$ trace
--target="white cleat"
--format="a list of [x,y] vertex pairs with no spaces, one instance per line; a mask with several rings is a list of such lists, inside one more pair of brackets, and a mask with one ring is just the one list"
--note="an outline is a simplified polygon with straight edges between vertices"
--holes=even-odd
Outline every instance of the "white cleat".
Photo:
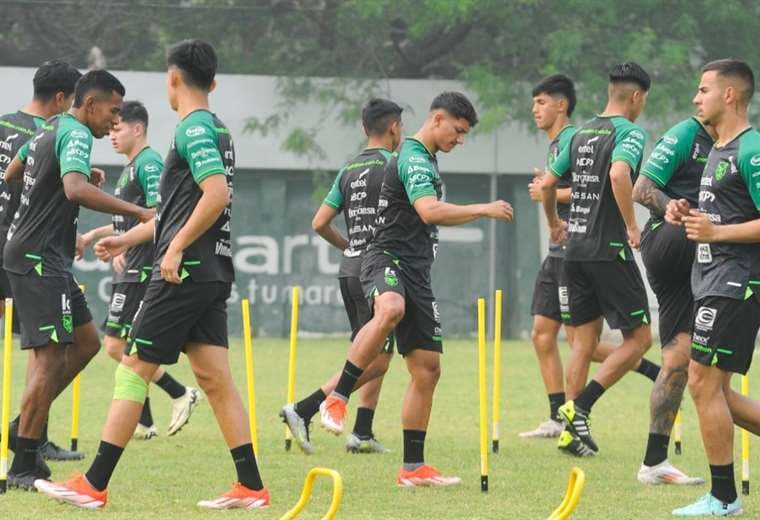
[[700,477],[690,477],[675,467],[667,460],[663,462],[651,467],[643,465],[639,469],[637,477],[640,483],[650,485],[662,485],[666,484],[673,485],[700,485],[705,483],[704,479]]
[[539,424],[537,428],[531,431],[519,433],[519,437],[524,438],[558,438],[564,429],[564,423],[550,419],[540,424]]
[[321,425],[325,430],[337,436],[343,433],[346,411],[346,402],[338,397],[328,396],[326,400],[321,403],[319,408],[320,412]]
[[199,501],[196,506],[205,509],[221,510],[226,509],[242,509],[251,510],[268,508],[270,504],[270,498],[268,490],[265,488],[257,491],[246,488],[239,483],[234,483],[232,489],[216,499]]
[[428,465],[424,465],[412,471],[407,471],[402,468],[399,471],[397,477],[397,485],[400,487],[444,487],[453,486],[461,484],[461,478],[456,476],[443,476],[440,471],[433,467]]
[[158,436],[159,432],[154,424],[149,427],[139,423],[138,424],[133,434],[133,438],[139,440],[149,440]]
[[173,436],[183,428],[189,421],[192,412],[202,398],[201,393],[196,389],[192,387],[186,387],[186,391],[184,395],[176,399],[172,399],[172,415],[169,427],[167,432],[169,436]]
[[297,413],[293,404],[286,404],[281,410],[279,415],[288,427],[297,443],[303,452],[308,455],[313,454],[314,451],[310,443],[309,429],[307,424],[301,416]]

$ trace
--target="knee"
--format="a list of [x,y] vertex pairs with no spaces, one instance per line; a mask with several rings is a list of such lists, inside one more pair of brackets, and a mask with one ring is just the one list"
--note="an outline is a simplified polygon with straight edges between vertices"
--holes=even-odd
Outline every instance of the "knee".
[[431,363],[416,367],[412,372],[412,377],[417,385],[434,388],[439,380],[441,375],[441,368],[439,363]]
[[202,368],[194,368],[194,374],[199,385],[206,395],[213,395],[219,393],[230,380],[230,374],[224,370],[212,367],[204,367]]
[[113,359],[117,361],[121,361],[124,351],[126,345],[123,341],[112,337],[106,336],[104,340],[104,347],[109,356]]
[[399,297],[378,302],[375,308],[375,315],[384,329],[391,330],[400,322],[404,315],[405,309],[403,297],[397,296]]
[[652,337],[651,330],[649,326],[645,326],[640,329],[637,335],[638,342],[637,342],[642,354],[648,351],[652,344]]
[[703,399],[708,390],[706,387],[706,379],[705,368],[695,362],[689,364],[688,375],[688,386],[690,394],[696,403]]

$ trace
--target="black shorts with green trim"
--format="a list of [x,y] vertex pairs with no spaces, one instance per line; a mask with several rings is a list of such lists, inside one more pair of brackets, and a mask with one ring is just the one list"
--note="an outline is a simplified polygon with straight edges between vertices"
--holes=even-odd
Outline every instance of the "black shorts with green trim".
[[413,270],[404,266],[402,260],[382,251],[371,250],[366,252],[362,264],[361,281],[371,314],[374,310],[374,297],[387,292],[394,292],[402,296],[405,302],[404,316],[397,325],[394,332],[398,351],[403,357],[414,350],[426,350],[442,353],[442,330],[438,306],[432,291],[429,269],[423,270]]
[[140,359],[147,362],[165,365],[176,363],[180,355],[191,342],[228,348],[227,312],[226,304],[231,292],[231,282],[195,282],[190,278],[186,278],[181,284],[173,284],[160,280],[150,280],[142,302],[134,318],[133,324],[125,351],[127,355],[137,354]]
[[[364,293],[360,278],[355,277],[343,277],[339,278],[339,283],[343,301],[352,331],[351,340],[353,341],[359,331],[366,323],[370,321],[372,314],[368,301]],[[387,354],[393,354],[394,350],[394,336],[392,332],[388,337],[383,348],[383,352]]]
[[22,275],[11,272],[7,272],[14,300],[14,306],[17,311],[21,324],[21,349],[44,347],[50,343],[69,344],[73,342],[73,333],[75,328],[90,322],[92,318],[85,297],[71,273],[67,273],[63,276],[39,276],[34,270]]
[[531,314],[545,317],[557,322],[561,322],[569,316],[569,309],[566,283],[564,279],[563,258],[547,256],[543,262],[536,279],[531,307]]
[[132,327],[134,317],[138,310],[147,289],[148,281],[144,282],[125,282],[112,284],[112,289],[108,315],[103,325],[104,333],[107,336],[126,340]]
[[642,277],[635,262],[624,260],[617,258],[609,261],[572,261],[565,259],[563,265],[568,294],[569,317],[564,322],[573,326],[583,325],[601,317],[605,318],[610,328],[625,331],[632,330],[651,322],[646,291]]
[[[4,305],[5,298],[12,298],[13,296],[12,291],[7,273],[2,267],[2,258],[0,258],[0,305]],[[12,330],[14,334],[20,334],[20,321],[18,317],[18,313],[16,307],[14,307],[13,314]],[[0,244],[0,253],[2,247]]]
[[760,328],[760,297],[756,293],[745,300],[740,300],[718,296],[708,296],[697,301],[695,307],[692,340],[691,358],[702,365],[715,366],[727,372],[746,374],[751,365],[757,335]]

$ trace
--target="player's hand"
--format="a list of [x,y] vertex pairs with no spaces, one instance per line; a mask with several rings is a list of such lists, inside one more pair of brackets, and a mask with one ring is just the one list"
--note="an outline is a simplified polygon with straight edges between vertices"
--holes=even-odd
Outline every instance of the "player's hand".
[[129,248],[124,244],[122,236],[109,236],[101,239],[95,244],[94,249],[96,255],[102,262],[109,262],[115,257],[125,252]]
[[126,265],[125,255],[122,253],[112,258],[112,264],[113,270],[117,273],[123,273]]
[[97,168],[93,167],[91,170],[91,174],[89,180],[89,182],[98,188],[102,189],[105,183],[105,174],[104,170]]
[[511,222],[513,218],[513,209],[510,204],[502,200],[496,200],[486,205],[486,216],[494,219],[505,220]]
[[666,209],[665,219],[668,223],[679,226],[683,223],[681,218],[688,216],[690,211],[689,202],[685,199],[673,199],[668,202]]
[[142,208],[137,217],[141,222],[146,222],[154,218],[156,214],[155,208]]
[[75,259],[79,260],[83,257],[86,244],[83,238],[83,235],[76,233],[75,254]]
[[160,267],[162,277],[167,283],[180,284],[182,281],[179,274],[183,253],[173,248],[171,244],[170,244],[161,262]]
[[538,202],[541,202],[543,197],[542,188],[542,179],[544,172],[537,168],[533,169],[534,176],[528,186],[528,189],[531,200]]
[[567,223],[561,219],[557,219],[556,224],[550,224],[549,228],[550,240],[557,244],[561,244],[565,242],[567,238]]
[[628,241],[628,245],[633,249],[637,250],[640,248],[641,236],[641,231],[637,225],[627,229]]
[[699,210],[691,209],[688,216],[682,217],[682,221],[685,227],[687,238],[693,241],[701,243],[709,243],[717,241],[717,226],[710,221],[706,214],[702,213]]

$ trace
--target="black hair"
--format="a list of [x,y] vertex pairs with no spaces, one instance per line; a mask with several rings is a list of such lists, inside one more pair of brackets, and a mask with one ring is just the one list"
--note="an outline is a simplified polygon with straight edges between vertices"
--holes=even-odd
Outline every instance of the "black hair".
[[176,67],[181,71],[186,84],[206,91],[210,90],[217,70],[218,60],[213,47],[207,42],[196,39],[188,39],[177,43],[170,47],[167,53],[167,65]]
[[648,92],[651,86],[651,79],[649,75],[641,66],[634,62],[627,62],[614,66],[609,73],[609,81],[611,84],[624,83],[636,83],[643,91]]
[[43,63],[36,71],[33,78],[34,98],[43,102],[50,101],[57,93],[62,92],[66,98],[73,93],[77,82],[83,74],[69,63],[57,60],[51,60]]
[[111,95],[115,92],[123,97],[126,91],[121,82],[112,74],[105,70],[91,70],[86,73],[77,81],[75,89],[75,97],[73,105],[76,108],[81,107],[88,93],[95,91],[101,94]]
[[442,109],[447,112],[452,116],[458,119],[464,119],[468,121],[471,127],[477,126],[478,120],[476,111],[472,104],[464,94],[457,92],[443,92],[436,97],[431,104],[430,110]]
[[362,110],[362,123],[365,130],[369,135],[383,135],[388,129],[390,125],[394,122],[400,121],[403,109],[399,105],[392,101],[378,98],[372,98]]
[[742,94],[742,99],[745,103],[749,103],[754,93],[754,75],[752,70],[746,62],[731,58],[726,59],[722,59],[710,62],[703,67],[702,72],[716,71],[718,75],[725,77],[730,77],[738,79],[745,84]]
[[534,97],[542,94],[546,94],[552,96],[563,96],[567,101],[568,105],[567,116],[571,116],[576,105],[576,95],[574,83],[569,77],[563,74],[557,74],[546,77],[542,80],[533,88],[532,95]]
[[148,124],[148,113],[146,108],[140,101],[130,100],[122,103],[119,115],[122,121],[128,123],[142,123],[146,132],[147,132]]

